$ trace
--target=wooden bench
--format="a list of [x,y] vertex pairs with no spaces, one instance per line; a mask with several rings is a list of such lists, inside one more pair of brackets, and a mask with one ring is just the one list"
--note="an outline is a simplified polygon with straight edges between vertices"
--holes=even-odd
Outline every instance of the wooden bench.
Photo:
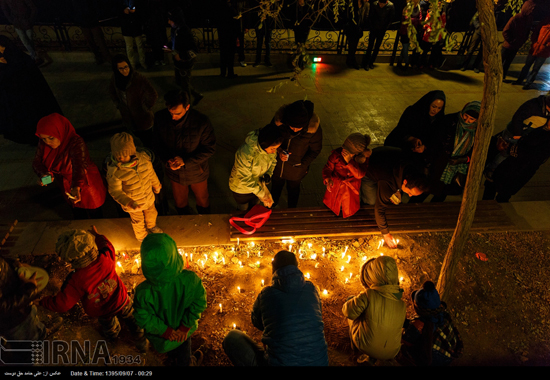
[[[374,206],[363,206],[356,214],[346,219],[336,215],[326,207],[303,208],[274,210],[266,223],[252,235],[245,235],[232,226],[230,228],[230,241],[241,240],[245,241],[256,240],[279,239],[285,237],[347,237],[351,238],[372,234],[380,234],[375,219]],[[386,209],[386,216],[389,228],[392,234],[398,233],[413,233],[443,231],[454,231],[460,210],[461,202],[443,202],[437,203],[404,204]],[[514,225],[500,205],[495,201],[479,201],[471,231],[501,231],[513,229]],[[243,216],[246,212],[237,212],[231,216]]]

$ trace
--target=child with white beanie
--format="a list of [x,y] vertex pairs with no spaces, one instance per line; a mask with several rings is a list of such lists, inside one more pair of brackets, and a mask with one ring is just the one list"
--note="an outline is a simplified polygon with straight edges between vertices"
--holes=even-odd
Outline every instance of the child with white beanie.
[[162,186],[153,168],[150,156],[145,152],[137,151],[131,134],[123,132],[114,135],[110,140],[111,148],[111,160],[107,167],[107,178],[109,194],[121,205],[123,210],[130,215],[132,225],[136,238],[141,242],[150,233],[163,233],[156,225],[158,213],[155,207],[155,194],[159,193]]

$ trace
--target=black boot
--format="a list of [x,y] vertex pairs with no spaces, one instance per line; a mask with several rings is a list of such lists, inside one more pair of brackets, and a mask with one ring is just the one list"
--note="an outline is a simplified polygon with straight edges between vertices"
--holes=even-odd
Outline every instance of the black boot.
[[197,205],[197,212],[201,215],[206,215],[210,214],[210,206],[204,207],[202,207]]
[[194,214],[193,211],[190,206],[186,206],[182,208],[180,208],[176,207],[176,208],[178,215],[192,215]]

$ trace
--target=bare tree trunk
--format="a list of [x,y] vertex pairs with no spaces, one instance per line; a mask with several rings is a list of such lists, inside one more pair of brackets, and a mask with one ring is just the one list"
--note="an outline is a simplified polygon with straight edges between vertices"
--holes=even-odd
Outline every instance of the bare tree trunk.
[[480,23],[483,47],[484,71],[484,82],[483,95],[473,151],[456,228],[450,243],[443,263],[438,281],[437,288],[442,300],[446,299],[450,295],[458,264],[463,254],[463,249],[468,238],[476,209],[479,189],[490,141],[492,135],[503,71],[502,66],[500,49],[494,13],[494,5],[492,0],[476,0]]

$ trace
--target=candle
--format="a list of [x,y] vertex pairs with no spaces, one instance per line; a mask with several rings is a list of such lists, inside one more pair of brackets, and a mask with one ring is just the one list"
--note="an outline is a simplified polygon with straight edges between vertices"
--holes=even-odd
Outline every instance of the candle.
[[382,253],[380,253],[380,256],[384,256],[384,254]]
[[256,265],[259,269],[260,265],[260,261],[257,261],[256,264]]
[[312,244],[313,243],[308,243],[308,248],[310,248],[311,250]]
[[319,263],[318,261],[315,265],[315,268],[318,268],[319,264]]
[[261,281],[261,285],[263,288],[264,284],[264,279],[262,279]]
[[190,257],[190,261],[192,261],[193,255],[191,252]]
[[118,261],[117,260],[117,265],[120,269],[118,270],[123,272],[121,273],[125,273],[124,269],[120,262]]
[[349,264],[350,260],[351,260],[351,256],[349,254],[348,257],[347,263]]
[[289,247],[289,252],[292,252],[292,244],[290,244]]
[[379,250],[382,245],[383,245],[384,241],[382,238],[379,242],[377,250],[378,248]]
[[237,286],[238,292],[239,294],[240,292],[240,286]]
[[317,257],[316,253],[315,255],[314,253],[311,257],[312,260],[315,260]]
[[250,246],[253,247],[255,246],[255,243],[254,242],[250,242]]
[[233,329],[236,329],[236,325],[237,324],[233,323]]
[[344,266],[342,266],[341,269],[341,271],[344,271]]
[[344,259],[345,255],[345,251],[344,253],[343,251],[342,256],[341,258]]
[[237,240],[238,246],[240,243],[240,241],[238,237]]
[[225,257],[222,257],[222,262],[224,266],[225,264]]
[[243,266],[241,261],[239,261],[239,265],[242,269]]
[[222,313],[222,305],[220,302],[219,307],[219,312]]
[[310,278],[310,274],[308,273],[307,272],[305,276],[308,280]]
[[325,252],[325,247],[322,247],[322,254],[324,258]]
[[349,281],[349,280],[346,276],[345,281],[346,285]]
[[328,295],[328,291],[326,289],[324,290],[323,291],[323,295]]
[[251,257],[250,256],[249,251],[247,251],[247,258]]
[[404,278],[402,277],[400,277],[400,282],[402,282]]
[[344,254],[346,254],[348,249],[348,246],[346,246],[345,249]]

